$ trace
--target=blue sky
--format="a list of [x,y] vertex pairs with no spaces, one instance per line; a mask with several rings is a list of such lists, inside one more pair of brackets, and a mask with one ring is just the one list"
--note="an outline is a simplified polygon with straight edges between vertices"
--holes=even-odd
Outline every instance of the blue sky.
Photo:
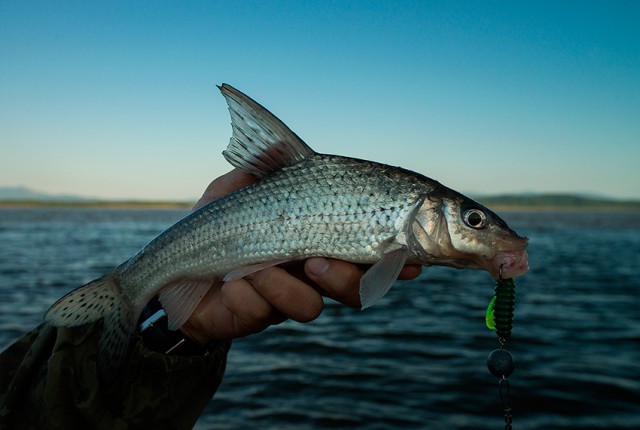
[[224,82],[234,85],[270,109],[317,151],[359,157],[413,169],[462,192],[480,194],[529,191],[550,192],[587,192],[625,198],[640,198],[640,7],[639,1],[492,2],[363,2],[224,1],[208,2],[5,2],[0,4],[0,186],[24,185],[41,191],[119,199],[194,199],[212,179],[230,169],[220,154],[232,134],[225,102],[214,85]]

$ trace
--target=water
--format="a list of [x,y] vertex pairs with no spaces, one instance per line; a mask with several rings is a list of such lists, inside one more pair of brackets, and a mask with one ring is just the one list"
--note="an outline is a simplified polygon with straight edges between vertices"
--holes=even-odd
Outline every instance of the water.
[[[417,280],[398,283],[380,303],[362,313],[327,301],[323,315],[311,324],[283,323],[260,334],[234,342],[223,384],[195,427],[203,429],[309,429],[342,428],[377,429],[410,428],[504,429],[497,380],[486,369],[486,356],[496,347],[495,334],[484,327],[484,312],[492,294],[493,282],[487,273],[429,267]],[[640,429],[640,212],[575,212],[547,213],[523,212],[502,213],[514,229],[530,237],[530,273],[518,281],[514,331],[507,346],[516,359],[517,371],[510,377],[515,429]],[[0,208],[0,349],[39,323],[47,307],[65,292],[107,272],[180,217],[185,212],[164,210]]]

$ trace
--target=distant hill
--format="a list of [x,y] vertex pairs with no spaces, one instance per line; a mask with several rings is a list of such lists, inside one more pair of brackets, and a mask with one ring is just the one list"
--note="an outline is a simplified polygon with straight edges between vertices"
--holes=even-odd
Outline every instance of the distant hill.
[[97,200],[71,195],[57,195],[49,194],[33,190],[26,187],[18,186],[13,187],[0,187],[0,201],[64,201],[75,202],[80,201]]
[[124,200],[118,201],[61,194],[57,195],[44,193],[20,186],[14,187],[0,187],[0,206],[54,206],[77,207],[121,207],[162,208],[191,208],[195,200],[189,202],[169,201],[152,201]]

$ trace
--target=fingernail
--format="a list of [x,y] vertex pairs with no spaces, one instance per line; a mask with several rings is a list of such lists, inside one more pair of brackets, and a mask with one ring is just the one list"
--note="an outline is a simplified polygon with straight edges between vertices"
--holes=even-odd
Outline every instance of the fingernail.
[[317,276],[321,276],[325,275],[328,271],[330,265],[328,260],[324,258],[312,258],[307,261],[306,266],[311,275]]

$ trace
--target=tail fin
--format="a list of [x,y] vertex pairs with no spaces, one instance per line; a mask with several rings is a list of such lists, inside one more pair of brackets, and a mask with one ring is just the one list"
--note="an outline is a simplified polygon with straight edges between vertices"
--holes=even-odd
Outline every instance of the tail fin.
[[102,382],[110,380],[121,367],[126,354],[130,337],[134,330],[136,319],[135,313],[124,297],[121,289],[117,282],[110,274],[91,282],[69,293],[57,301],[45,314],[44,320],[52,325],[60,327],[70,327],[77,326],[102,319],[102,326],[98,343],[98,374]]

